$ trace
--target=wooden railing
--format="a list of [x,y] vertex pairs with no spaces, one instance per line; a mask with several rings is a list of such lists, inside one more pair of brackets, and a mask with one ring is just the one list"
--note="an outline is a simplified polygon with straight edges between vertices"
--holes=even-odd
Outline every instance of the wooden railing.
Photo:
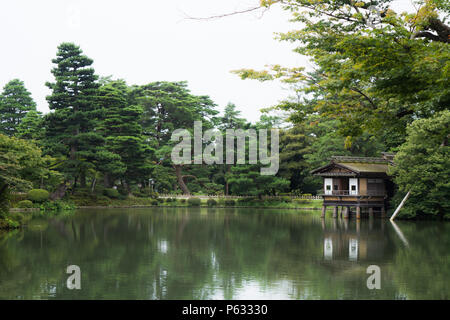
[[322,194],[319,196],[335,196],[333,195],[342,196],[384,196],[387,194],[383,191],[372,191],[370,190],[363,193],[357,192],[353,194],[348,190],[333,190],[331,193],[327,194]]

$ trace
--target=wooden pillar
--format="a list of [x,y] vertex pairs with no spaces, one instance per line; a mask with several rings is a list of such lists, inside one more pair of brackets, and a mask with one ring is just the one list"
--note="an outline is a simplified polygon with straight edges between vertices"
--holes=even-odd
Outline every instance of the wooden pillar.
[[338,208],[339,207],[335,206],[333,208],[333,218],[337,218],[338,214]]
[[323,204],[321,217],[324,218],[325,218],[326,210],[326,206],[324,205]]
[[345,206],[344,208],[343,217],[344,219],[348,219],[349,217],[349,207]]
[[361,217],[361,207],[358,205],[356,208],[356,219],[360,219]]
[[348,226],[349,222],[348,218],[345,218],[341,221],[343,221],[345,231],[349,230],[348,229]]
[[383,205],[381,208],[381,218],[385,218],[386,216],[385,208]]
[[373,207],[370,207],[369,210],[369,218],[373,218]]

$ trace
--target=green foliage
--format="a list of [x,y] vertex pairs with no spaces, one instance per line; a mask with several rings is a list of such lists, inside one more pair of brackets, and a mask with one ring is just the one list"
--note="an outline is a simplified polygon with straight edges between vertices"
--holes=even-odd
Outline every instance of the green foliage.
[[10,190],[8,186],[9,185],[4,184],[2,185],[0,185],[0,220],[5,217],[6,217],[9,211],[10,201]]
[[234,199],[225,199],[224,204],[227,206],[235,206],[236,203]]
[[[351,144],[352,140],[365,132],[384,136],[389,147],[395,147],[402,143],[401,137],[405,135],[406,125],[417,118],[428,117],[434,113],[448,108],[450,96],[449,76],[450,56],[448,32],[449,28],[440,17],[444,15],[445,6],[439,5],[432,1],[426,1],[416,15],[398,14],[390,8],[392,0],[370,1],[357,1],[337,0],[325,1],[307,0],[303,1],[290,0],[282,2],[282,6],[293,13],[292,21],[301,23],[302,29],[280,34],[279,39],[283,41],[296,42],[298,46],[295,51],[310,57],[316,66],[315,71],[311,73],[305,73],[302,67],[287,68],[277,65],[272,66],[272,71],[236,70],[242,78],[265,80],[282,79],[285,83],[295,84],[298,89],[297,96],[304,96],[295,101],[291,100],[282,105],[283,109],[295,112],[293,118],[301,118],[305,112],[313,112],[325,117],[337,118],[340,122],[339,133],[347,138],[347,145]],[[381,13],[381,19],[375,28],[370,22],[378,16],[371,10],[375,6]],[[420,32],[428,29],[432,32]]]
[[110,198],[116,199],[120,197],[120,194],[118,190],[113,188],[108,188],[104,189],[104,195],[105,195]]
[[97,77],[91,67],[93,60],[84,55],[81,49],[73,43],[63,43],[58,46],[57,57],[51,61],[56,65],[52,70],[56,82],[45,84],[51,89],[51,95],[47,96],[49,107],[53,112],[47,114],[44,119],[45,135],[45,151],[63,160],[58,169],[65,174],[66,179],[78,179],[83,188],[86,183],[86,171],[91,168],[98,152],[103,150],[97,147],[103,145],[103,137],[95,129],[98,124],[98,118],[100,111],[96,105],[97,90],[99,85],[96,81]]
[[218,204],[216,200],[211,198],[207,200],[207,205],[211,207],[212,206],[216,206]]
[[41,112],[33,110],[30,111],[25,114],[17,128],[17,133],[16,135],[18,138],[30,140],[35,140],[37,141],[43,139],[44,132],[43,131],[43,117]]
[[33,181],[37,181],[49,177],[52,173],[52,171],[47,169],[46,167],[51,158],[47,157],[42,157],[41,151],[34,143],[13,137],[8,137],[4,135],[0,134],[0,186],[5,184],[18,190],[25,189],[31,187]]
[[75,209],[75,205],[73,202],[64,200],[57,200],[53,201],[47,201],[43,203],[39,206],[42,211],[58,211],[71,210]]
[[36,105],[32,98],[30,93],[25,87],[23,82],[17,78],[9,82],[4,86],[2,94],[0,96],[0,133],[10,136],[15,135],[22,120],[26,117],[27,113],[32,111],[36,112]]
[[188,206],[195,207],[200,206],[201,202],[201,199],[200,198],[196,198],[192,197],[190,198],[189,198],[187,202],[188,202]]
[[129,104],[129,89],[124,80],[116,80],[107,83],[100,87],[99,92],[99,102],[102,108],[101,118],[99,131],[102,133],[105,139],[104,150],[102,150],[102,156],[97,166],[104,174],[108,180],[114,180],[121,177],[126,183],[127,187],[133,183],[140,182],[143,176],[147,177],[151,171],[150,159],[154,150],[149,145],[145,139],[140,121],[143,114],[143,110],[141,106]]
[[16,229],[20,227],[20,223],[19,222],[12,219],[10,218],[12,217],[6,217],[1,219],[0,220],[0,230],[3,229]]
[[48,191],[43,189],[31,189],[27,194],[28,199],[32,201],[37,203],[41,203],[47,200],[48,200],[49,196],[50,195]]
[[[447,198],[450,193],[450,150],[448,143],[450,137],[449,133],[450,121],[450,112],[449,110],[438,113],[430,119],[420,119],[413,122],[408,128],[408,135],[405,143],[400,148],[394,160],[396,165],[391,168],[402,195],[406,194],[410,190],[411,194],[400,214],[409,217],[414,217],[426,214],[443,218],[450,218],[450,203]],[[396,205],[402,197],[398,196],[395,202]]]
[[17,205],[18,208],[32,208],[33,206],[33,205],[32,201],[28,200],[22,200],[18,202]]

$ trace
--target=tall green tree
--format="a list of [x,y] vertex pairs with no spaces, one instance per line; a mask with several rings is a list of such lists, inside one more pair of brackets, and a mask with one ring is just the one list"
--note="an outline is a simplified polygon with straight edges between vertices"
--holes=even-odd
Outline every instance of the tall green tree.
[[[212,128],[217,122],[217,116],[218,112],[215,108],[214,102],[207,96],[197,96],[192,94],[187,87],[187,82],[156,82],[145,85],[134,87],[130,95],[131,104],[142,106],[143,110],[142,120],[143,134],[154,144],[151,146],[155,148],[155,158],[157,165],[170,166],[173,168],[179,187],[183,193],[189,194],[190,192],[186,184],[185,178],[196,178],[192,175],[182,173],[187,165],[175,164],[172,163],[170,157],[171,151],[174,143],[170,141],[173,131],[177,129],[186,129],[192,131],[196,120],[201,121],[203,129]],[[162,177],[170,177],[165,172]],[[154,178],[158,180],[159,176]]]
[[47,168],[47,159],[43,157],[40,149],[32,142],[0,134],[0,218],[4,217],[8,210],[9,205],[8,194],[10,189],[14,189],[17,191],[25,191],[32,187],[33,182],[47,176],[50,172]]
[[[302,67],[291,68],[275,65],[270,70],[260,71],[245,69],[236,71],[243,78],[252,78],[262,80],[281,79],[288,83],[302,83],[304,95],[316,95],[314,111],[322,115],[335,117],[340,120],[340,133],[347,137],[349,143],[364,132],[380,135],[384,135],[390,148],[398,147],[403,141],[398,137],[404,137],[407,124],[418,118],[426,118],[447,108],[450,103],[450,54],[449,43],[450,27],[444,23],[450,11],[445,1],[427,0],[418,2],[418,10],[413,13],[396,13],[391,7],[392,0],[367,0],[363,1],[335,0],[320,1],[314,0],[289,0],[287,1],[261,1],[261,5],[268,6],[278,3],[283,7],[293,13],[292,21],[302,23],[302,28],[290,32],[279,34],[279,40],[297,43],[296,52],[310,57],[315,67],[314,73],[306,73]],[[390,128],[390,133],[386,134],[386,128]]]
[[450,203],[448,196],[450,193],[450,149],[449,145],[450,133],[450,110],[445,110],[428,119],[420,119],[413,122],[407,129],[408,135],[405,143],[400,148],[394,159],[394,165],[391,169],[401,193],[397,196],[397,203],[408,191],[412,192],[401,212],[405,217],[414,217],[426,214],[437,216],[443,218],[450,218]]
[[290,190],[296,190],[302,193],[311,193],[316,190],[312,190],[305,184],[305,180],[309,175],[310,168],[305,158],[307,155],[312,153],[311,145],[314,139],[308,132],[308,128],[304,125],[294,125],[293,127],[286,130],[281,131],[280,140],[280,176],[290,181]]
[[[225,106],[223,115],[220,119],[219,128],[222,132],[223,136],[222,138],[225,143],[226,139],[225,135],[227,129],[235,129],[233,130],[241,129],[245,129],[250,127],[250,123],[246,123],[248,122],[241,116],[241,111],[239,111],[234,103],[229,103]],[[228,177],[230,177],[230,172],[233,165],[229,164],[224,164],[220,166],[222,169],[218,178],[219,181],[224,184],[225,189],[224,192],[225,195],[229,195],[230,191]]]
[[[143,113],[142,106],[129,105],[128,98],[128,88],[125,82],[121,80],[112,81],[102,86],[99,90],[99,102],[102,107],[102,113],[101,122],[99,129],[105,137],[105,149],[102,153],[102,157],[106,155],[105,151],[110,152],[110,157],[106,159],[109,161],[100,166],[100,170],[104,171],[105,182],[105,186],[110,187],[111,183],[114,178],[120,178],[130,193],[130,185],[133,183],[148,181],[152,166],[151,162],[154,150],[145,138],[143,132],[140,121]],[[118,158],[113,157],[117,154]]]
[[32,98],[30,92],[25,87],[24,82],[18,79],[13,79],[4,86],[3,91],[0,96],[0,133],[10,136],[16,135],[18,127],[23,119],[29,111],[36,111],[36,104]]
[[75,185],[78,180],[83,188],[86,184],[86,173],[88,169],[93,167],[93,162],[96,156],[96,146],[103,144],[103,138],[95,129],[97,122],[99,111],[95,104],[99,85],[93,68],[91,67],[93,60],[86,56],[79,47],[72,43],[63,43],[58,46],[57,57],[51,61],[56,65],[51,71],[55,78],[55,82],[45,84],[53,91],[47,98],[49,108],[53,111],[45,116],[46,138],[46,148],[48,152],[66,160],[60,167],[67,179]]
[[22,120],[17,128],[17,132],[16,136],[22,139],[33,140],[39,141],[44,138],[43,121],[43,116],[41,112],[33,110],[30,110],[25,116]]

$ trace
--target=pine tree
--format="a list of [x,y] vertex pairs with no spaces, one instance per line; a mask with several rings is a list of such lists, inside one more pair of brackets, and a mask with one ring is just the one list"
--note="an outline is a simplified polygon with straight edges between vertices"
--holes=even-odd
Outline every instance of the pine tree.
[[58,46],[57,57],[51,61],[57,66],[51,70],[55,78],[55,83],[45,83],[52,90],[52,94],[47,97],[50,109],[54,111],[46,116],[45,120],[47,149],[55,155],[59,155],[67,159],[62,169],[67,179],[75,182],[79,179],[81,186],[85,187],[85,176],[87,169],[92,168],[97,151],[96,146],[103,144],[103,138],[95,129],[99,111],[95,104],[98,87],[97,78],[92,67],[93,60],[84,55],[81,48],[71,43],[63,43]]
[[[143,135],[140,120],[143,112],[142,107],[138,106],[129,105],[127,101],[128,88],[125,82],[121,80],[112,81],[102,86],[99,90],[99,103],[102,107],[102,121],[99,129],[105,138],[105,150],[102,155],[107,154],[104,152],[109,152],[110,156],[109,162],[107,166],[103,166],[104,177],[105,185],[109,187],[115,178],[120,178],[130,192],[130,185],[135,182],[146,181],[149,177],[151,169],[150,162],[153,150],[146,141]],[[120,158],[113,158],[115,154]]]
[[31,96],[30,92],[25,87],[23,82],[17,78],[9,82],[4,86],[2,94],[0,96],[0,133],[10,136],[17,134],[17,128],[22,120],[29,111],[36,111],[36,105]]
[[22,139],[33,140],[39,140],[43,138],[44,132],[42,126],[43,117],[41,112],[32,110],[28,112],[22,120],[17,128],[17,132],[16,136]]

